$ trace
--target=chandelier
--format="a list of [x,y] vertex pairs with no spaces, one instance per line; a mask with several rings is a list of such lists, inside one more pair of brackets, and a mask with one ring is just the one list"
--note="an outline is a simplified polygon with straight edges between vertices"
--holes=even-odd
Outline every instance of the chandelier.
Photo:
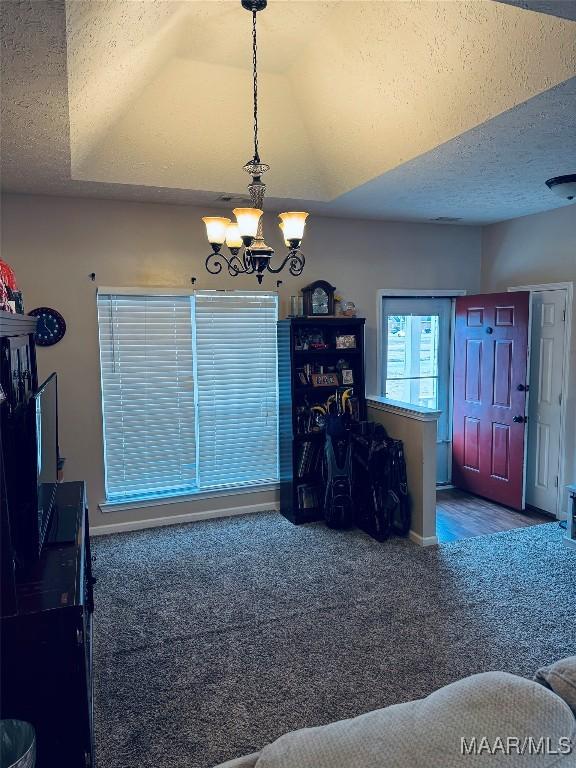
[[[203,217],[209,242],[213,251],[207,258],[205,264],[207,271],[212,274],[219,274],[225,264],[231,277],[241,274],[255,274],[261,284],[265,270],[275,274],[281,272],[288,263],[290,275],[299,276],[304,269],[305,258],[300,248],[308,212],[287,212],[279,214],[279,224],[288,253],[276,269],[270,264],[275,251],[264,241],[262,216],[266,187],[261,177],[271,167],[260,159],[258,141],[258,90],[256,13],[266,8],[267,0],[241,0],[242,7],[252,12],[253,108],[254,142],[254,156],[244,166],[244,170],[252,177],[248,187],[252,208],[234,208],[236,223],[225,217]],[[226,256],[221,250],[225,242],[230,255]]]

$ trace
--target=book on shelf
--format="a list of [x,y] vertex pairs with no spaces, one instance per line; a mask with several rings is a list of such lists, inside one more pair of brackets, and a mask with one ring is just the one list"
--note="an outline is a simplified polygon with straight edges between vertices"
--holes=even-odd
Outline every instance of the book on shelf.
[[298,453],[296,465],[298,478],[302,478],[312,473],[319,471],[321,466],[323,449],[323,445],[309,441],[304,441],[298,447]]
[[307,374],[304,368],[297,368],[296,370],[297,380],[299,384],[303,386],[307,386],[309,384],[309,380],[308,379]]

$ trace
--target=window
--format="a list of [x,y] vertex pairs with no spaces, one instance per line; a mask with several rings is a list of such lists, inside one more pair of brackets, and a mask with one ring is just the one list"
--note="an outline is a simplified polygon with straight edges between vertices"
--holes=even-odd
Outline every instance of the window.
[[198,410],[199,484],[203,489],[227,484],[248,484],[278,480],[278,413],[276,324],[277,318],[277,295],[255,293],[229,294],[218,292],[197,292],[195,299],[195,319]]
[[115,503],[191,494],[206,489],[272,482],[278,480],[278,415],[276,345],[277,299],[276,294],[207,292],[191,295],[158,295],[132,292],[123,294],[103,289],[98,293],[98,303],[105,454],[106,501]]
[[450,440],[449,413],[450,343],[450,324],[452,300],[448,298],[400,298],[384,297],[382,301],[381,354],[382,363],[381,376],[381,394],[392,400],[440,411],[437,436],[437,482],[447,482],[449,475],[449,444]]
[[438,365],[439,317],[434,315],[391,315],[387,315],[387,350],[386,397],[403,402],[416,404],[433,409],[438,408]]
[[192,323],[190,296],[116,295],[98,293],[98,306],[105,457],[106,499],[115,502],[189,493],[196,488],[195,413],[192,350]]
[[436,410],[447,411],[448,400],[449,344],[451,299],[399,298],[384,297],[382,305],[382,395],[391,399]]

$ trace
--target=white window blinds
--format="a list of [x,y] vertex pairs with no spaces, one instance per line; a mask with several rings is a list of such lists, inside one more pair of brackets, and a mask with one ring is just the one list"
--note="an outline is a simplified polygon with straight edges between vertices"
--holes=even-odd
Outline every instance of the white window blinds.
[[97,300],[100,340],[101,375],[105,447],[106,495],[109,502],[162,497],[188,493],[196,488],[195,417],[193,370],[193,340],[190,296],[136,295],[116,295],[100,293]]
[[271,482],[278,480],[278,411],[276,326],[279,304],[275,294],[240,292],[229,293],[205,291],[197,293],[195,298],[196,374],[198,417],[198,483],[201,488]]

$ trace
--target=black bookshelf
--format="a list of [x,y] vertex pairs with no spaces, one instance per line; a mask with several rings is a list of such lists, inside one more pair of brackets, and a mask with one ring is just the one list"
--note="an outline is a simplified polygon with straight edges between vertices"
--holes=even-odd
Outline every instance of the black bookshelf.
[[[314,406],[324,406],[330,396],[352,389],[350,402],[356,420],[366,420],[364,353],[364,318],[334,317],[299,317],[278,321],[279,366],[280,436],[280,512],[292,522],[298,524],[322,519],[324,491],[321,468],[324,446],[324,433],[321,414],[313,410]],[[337,344],[350,343],[341,337],[354,337],[354,346],[337,348]]]

